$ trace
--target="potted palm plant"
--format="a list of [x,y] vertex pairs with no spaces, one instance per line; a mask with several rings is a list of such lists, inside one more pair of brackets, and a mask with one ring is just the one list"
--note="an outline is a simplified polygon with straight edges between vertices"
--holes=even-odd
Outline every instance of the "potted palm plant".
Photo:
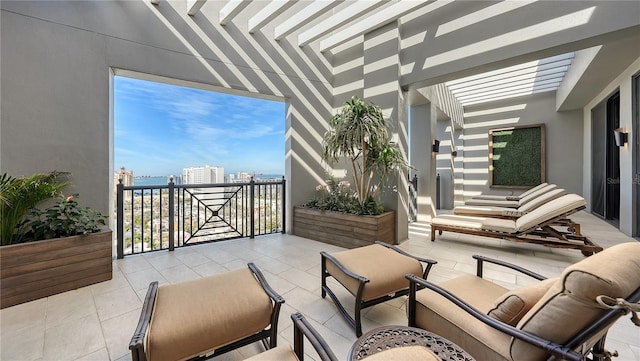
[[[111,231],[104,227],[106,217],[87,207],[80,207],[76,199],[77,195],[62,196],[61,191],[70,184],[67,173],[58,172],[36,174],[26,177],[14,177],[4,174],[0,177],[0,225],[2,246],[0,250],[0,309],[110,279],[112,278],[112,238]],[[42,204],[51,206],[42,209],[36,207]]]
[[[326,185],[319,185],[317,196],[304,206],[294,208],[294,234],[347,247],[361,246],[379,240],[395,244],[395,212],[385,210],[380,200],[381,193],[386,189],[389,176],[396,172],[409,166],[403,157],[397,145],[392,139],[389,127],[379,107],[363,99],[354,96],[329,120],[329,129],[323,137],[322,159],[331,165],[344,159],[350,164],[353,189],[346,185],[345,180],[340,182],[330,177]],[[332,219],[325,222],[321,220],[325,216]],[[338,224],[337,219],[342,219],[346,222]]]

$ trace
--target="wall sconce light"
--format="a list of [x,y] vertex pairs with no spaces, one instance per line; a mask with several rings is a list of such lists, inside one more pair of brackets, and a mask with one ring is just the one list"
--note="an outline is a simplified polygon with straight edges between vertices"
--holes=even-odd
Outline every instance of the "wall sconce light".
[[628,133],[623,130],[625,129],[621,128],[618,128],[614,130],[614,134],[615,144],[620,147],[624,146],[628,141]]
[[432,146],[432,152],[437,154],[438,152],[439,154],[439,147],[440,141],[436,139],[435,139]]
[[457,150],[453,150],[451,153],[451,157],[453,158],[457,157]]

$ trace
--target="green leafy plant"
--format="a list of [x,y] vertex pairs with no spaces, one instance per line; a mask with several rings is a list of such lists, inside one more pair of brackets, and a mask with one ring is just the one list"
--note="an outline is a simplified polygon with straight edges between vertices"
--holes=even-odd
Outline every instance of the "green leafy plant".
[[52,198],[58,195],[64,188],[70,184],[67,178],[68,173],[54,171],[49,173],[39,173],[26,177],[13,177],[5,173],[0,177],[0,237],[2,245],[6,245],[24,242],[23,237],[28,230],[25,226],[25,221],[31,209],[44,201]]
[[324,134],[322,159],[331,164],[345,157],[350,161],[353,172],[353,178],[355,191],[351,197],[356,199],[360,210],[372,210],[377,213],[364,213],[368,214],[380,214],[376,211],[383,208],[378,205],[381,191],[384,187],[389,175],[401,169],[409,167],[396,143],[392,141],[389,128],[379,107],[355,96],[346,102],[336,115],[332,117],[329,123],[329,130]]
[[347,213],[362,215],[375,215],[383,213],[384,208],[372,199],[362,203],[358,199],[355,194],[350,188],[349,182],[345,181],[338,181],[330,175],[325,184],[316,186],[316,196],[305,205],[307,207],[322,210],[326,210]]
[[34,241],[38,240],[71,236],[76,235],[84,235],[100,231],[101,226],[105,225],[106,217],[100,213],[88,207],[80,207],[76,200],[77,194],[65,197],[60,197],[57,203],[52,206],[42,210],[35,208],[31,210],[30,218],[26,221],[26,228],[30,230],[25,234],[25,241]]

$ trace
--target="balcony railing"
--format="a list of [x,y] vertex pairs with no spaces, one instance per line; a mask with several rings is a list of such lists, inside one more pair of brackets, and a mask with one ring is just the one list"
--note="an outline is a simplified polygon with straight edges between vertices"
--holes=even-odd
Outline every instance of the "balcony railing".
[[122,258],[126,255],[137,254],[160,250],[172,251],[177,247],[244,237],[250,237],[281,232],[285,233],[285,181],[283,177],[282,180],[236,183],[186,185],[175,185],[171,179],[167,185],[149,186],[124,186],[121,179],[117,187],[116,205],[117,231],[117,257]]

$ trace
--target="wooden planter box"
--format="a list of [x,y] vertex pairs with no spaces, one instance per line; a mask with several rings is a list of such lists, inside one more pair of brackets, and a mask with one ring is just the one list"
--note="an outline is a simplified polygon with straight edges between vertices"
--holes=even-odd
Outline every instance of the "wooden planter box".
[[293,234],[302,237],[347,248],[354,248],[369,245],[377,241],[382,241],[391,244],[396,244],[395,233],[395,211],[389,211],[377,216],[364,216],[312,209],[303,207],[294,207],[293,222]]
[[112,230],[106,230],[84,236],[75,236],[4,246],[0,247],[0,308],[4,308],[108,280],[112,278]]

